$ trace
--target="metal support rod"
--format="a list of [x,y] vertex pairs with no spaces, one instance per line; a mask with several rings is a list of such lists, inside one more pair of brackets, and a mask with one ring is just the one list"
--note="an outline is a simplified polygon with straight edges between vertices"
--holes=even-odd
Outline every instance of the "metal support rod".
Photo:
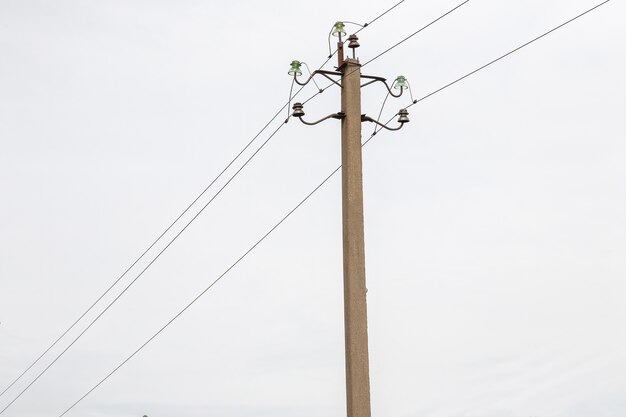
[[343,43],[343,42],[341,38],[341,34],[339,34],[339,40],[337,44],[337,52],[338,64],[337,68],[339,69],[343,64],[344,60]]
[[314,76],[318,74],[323,76],[325,77],[340,87],[340,84],[334,79],[330,77],[330,75],[334,75],[339,76],[342,74],[334,71],[320,70],[316,70],[311,73],[309,77],[306,81],[302,82],[297,79],[297,74],[294,74],[294,80],[298,85],[303,86],[307,85],[312,79],[315,83],[314,78]]
[[299,118],[300,120],[303,124],[312,126],[313,125],[319,124],[321,122],[331,118],[338,119],[344,119],[342,118],[346,116],[341,112],[331,114],[318,120],[314,122],[308,122],[302,119],[300,115]]
[[387,89],[390,95],[396,98],[402,96],[403,90],[405,88],[401,88],[399,94],[394,94],[391,87],[387,84],[386,79],[382,78],[383,77],[365,76],[361,76],[361,78],[371,79],[371,81],[369,81],[361,85],[362,88],[366,86],[370,85],[376,82],[382,82],[385,86]]
[[361,133],[361,112],[360,65],[357,59],[345,58],[338,69],[342,73],[341,108],[345,116],[342,120],[342,192],[343,243],[344,303],[346,387],[347,393],[347,417],[371,417],[370,398],[368,345],[365,268],[362,172]]
[[388,130],[392,131],[396,131],[401,129],[404,125],[404,123],[401,123],[398,127],[394,128],[389,127],[385,124],[381,123],[374,119],[364,114],[363,116],[362,114],[362,121],[365,121],[374,123]]

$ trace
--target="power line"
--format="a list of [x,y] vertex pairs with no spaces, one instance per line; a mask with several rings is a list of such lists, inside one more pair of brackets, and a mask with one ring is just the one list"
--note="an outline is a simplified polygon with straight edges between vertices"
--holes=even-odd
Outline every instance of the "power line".
[[[46,349],[16,378],[0,393],[0,398],[31,369],[93,309],[129,272],[136,265],[141,261],[144,257],[172,228],[222,176],[256,140],[302,90],[304,85],[292,96],[293,83],[291,86],[288,102],[280,108],[270,120],[239,152],[226,166],[184,210],[105,291]],[[282,123],[270,136],[236,172],[226,183],[200,210],[183,228],[129,284],[107,306],[53,361],[10,402],[0,411],[1,415],[34,384],[65,352],[71,348],[74,344],[139,278],[186,229],[208,206],[234,178],[269,141],[281,128]],[[370,25],[398,6],[406,0],[402,0],[398,3],[375,18],[368,24],[362,27],[359,31]],[[320,70],[329,61],[336,52],[336,50],[319,66]],[[311,100],[324,90],[320,90],[307,100]]]
[[[514,53],[535,42],[574,21],[598,8],[612,0],[606,0],[598,4],[568,20],[549,30],[527,42],[515,48],[487,63],[454,80],[414,101],[405,108],[407,109],[463,80],[480,71],[490,66]],[[394,117],[398,115],[397,113],[389,119],[385,124],[387,124],[392,121]],[[401,43],[410,38],[409,36],[399,43]],[[381,54],[374,58],[378,58]]]
[[[217,181],[233,164],[256,140],[265,130],[278,116],[288,104],[287,102],[270,120],[239,152],[223,169],[195,198],[176,218],[142,253],[84,312],[58,337],[54,340],[52,344],[46,349],[16,378],[0,393],[0,397],[3,395],[16,383],[35,365],[64,337],[102,300],[128,273],[136,265],[141,261],[144,257],[171,229],[195,204]],[[293,97],[300,93],[300,89]]]
[[418,99],[407,107],[408,108],[453,85],[459,82],[481,70],[503,59],[525,47],[548,35],[557,30],[609,2],[611,0],[606,0],[602,2],[563,23],[544,33],[525,43],[517,47],[495,59],[443,86],[424,96]]
[[16,396],[0,411],[1,415],[30,388],[40,377],[64,355],[109,309],[131,287],[178,238],[202,213],[248,164],[278,132],[285,124],[280,124],[278,127],[260,146],[244,163],[216,193],[185,225],[167,244],[121,292],[104,308],[74,340],[62,351],[57,355],[53,361],[49,364]]
[[397,7],[405,1],[406,0],[401,0],[396,4],[382,13],[374,19],[371,21],[362,26],[355,34],[359,33],[361,31],[378,20]]
[[[51,345],[47,348],[17,377],[0,393],[0,398],[14,385],[54,347],[64,337],[104,298],[128,273],[172,228],[218,180],[241,156],[256,140],[290,103],[303,89],[303,85],[294,95],[290,90],[290,97],[287,103],[281,107],[265,126],[253,137],[221,171],[195,198],[177,217],[148,247],[84,312],[59,336],[55,339]],[[322,67],[332,58],[332,54],[320,67]],[[309,98],[309,100],[315,97],[318,93]]]
[[[237,154],[222,170],[187,206],[147,248],[142,253],[81,315],[59,336],[17,377],[0,393],[0,398],[34,366],[93,309],[146,255],[178,222],[207,192],[222,176],[258,138],[289,104],[287,101],[265,125]],[[300,88],[294,95],[290,97],[290,101],[298,95],[303,88]],[[326,64],[327,60],[322,66]]]
[[395,44],[366,62],[362,65],[363,67],[368,64],[382,56],[403,43],[414,36],[418,34],[424,30],[438,21],[442,19],[456,10],[470,1],[471,0],[466,0],[461,3],[455,7],[439,17],[429,23]]
[[95,385],[79,399],[61,414],[58,416],[61,417],[66,414],[92,392],[96,389],[130,360],[153,340],[205,294],[249,254],[273,232],[317,191],[329,180],[330,180],[341,167],[340,165],[318,185],[303,199],[255,243],[217,278],[193,299],[171,319],[121,363]]
[[[98,387],[107,380],[123,366],[129,361],[184,313],[188,309],[205,294],[249,254],[272,233],[314,194],[336,174],[341,169],[341,165],[334,170],[323,180],[293,208],[273,226],[242,255],[232,264],[217,278],[154,334],[129,356],[61,414],[58,417],[62,417],[66,414]],[[610,1],[611,0],[607,0],[601,3],[543,34],[483,66],[419,99],[417,102],[422,101],[442,90],[481,70],[507,56],[517,51],[543,37],[566,25]],[[363,142],[362,147],[366,146],[375,136],[373,133],[368,139]]]
[[[214,195],[185,225],[166,245],[117,296],[90,322],[84,330],[75,337],[73,341],[50,362],[27,386],[4,407],[0,412],[2,414],[15,402],[42,376],[92,327],[135,283],[156,261],[169,248],[221,193],[234,179],[252,160],[278,132],[284,125],[282,122],[278,127],[259,147]],[[318,91],[312,98],[319,94]]]
[[[227,274],[268,237],[286,220],[325,184],[343,167],[340,165],[334,170],[322,181],[293,208],[285,215],[245,252],[220,275],[195,297],[182,309],[138,348],[111,371],[95,385],[61,414],[58,417],[64,416],[122,367],[142,350],[194,304]],[[371,135],[361,146],[365,146],[375,135]]]

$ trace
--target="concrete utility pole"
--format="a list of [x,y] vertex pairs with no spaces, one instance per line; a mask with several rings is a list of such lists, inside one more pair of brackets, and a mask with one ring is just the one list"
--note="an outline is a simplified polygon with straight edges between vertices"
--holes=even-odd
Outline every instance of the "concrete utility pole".
[[[342,36],[346,35],[343,22],[337,22],[331,33],[339,38],[337,51],[338,61],[337,71],[315,70],[306,82],[300,82],[297,78],[301,73],[301,61],[292,61],[289,73],[299,85],[305,85],[316,75],[322,75],[341,87],[341,111],[327,116],[315,122],[306,122],[301,118],[305,115],[302,103],[294,103],[292,116],[298,118],[307,125],[314,125],[326,119],[333,118],[342,120],[341,148],[342,152],[342,199],[344,310],[347,417],[371,417],[366,293],[365,268],[363,193],[362,178],[362,148],[361,125],[363,121],[369,121],[389,130],[397,130],[409,121],[407,109],[401,109],[398,113],[400,126],[392,129],[361,113],[361,88],[376,82],[383,82],[392,97],[399,97],[408,84],[402,75],[395,79],[393,86],[401,92],[395,95],[383,77],[367,76],[361,74],[361,65],[355,55],[355,49],[359,47],[358,38],[352,34],[348,39],[348,48],[352,49],[352,58],[344,57]],[[340,76],[339,83],[330,76]],[[361,85],[362,78],[370,81]]]
[[338,69],[342,74],[341,108],[345,116],[342,120],[342,136],[341,140],[342,158],[342,193],[344,304],[347,411],[348,417],[370,417],[370,393],[365,269],[363,196],[362,177],[361,128],[361,81],[360,64],[357,59],[347,58]]

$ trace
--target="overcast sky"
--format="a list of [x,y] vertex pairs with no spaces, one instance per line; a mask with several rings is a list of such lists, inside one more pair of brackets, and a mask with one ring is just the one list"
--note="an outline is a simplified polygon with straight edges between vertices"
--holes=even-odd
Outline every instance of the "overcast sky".
[[[527,48],[410,108],[410,123],[400,131],[380,133],[364,149],[365,224],[372,404],[374,417],[610,417],[626,415],[626,164],[626,55],[626,4],[615,0]],[[335,20],[369,22],[397,1],[71,1],[3,0],[0,7],[0,390],[4,389],[124,271],[287,101],[290,84],[288,62],[297,58],[316,68],[328,55],[327,34]],[[340,176],[335,177],[162,334],[67,415],[93,417],[175,416],[180,417],[337,417],[345,414]],[[13,417],[57,417],[216,278],[340,163],[340,122],[332,119],[312,128],[294,120],[284,126],[232,183],[102,318],[4,414]],[[363,68],[364,74],[408,78],[417,99],[595,5],[593,0],[518,1],[472,0],[445,19]],[[408,0],[360,33],[358,55],[363,63],[461,2]],[[3,408],[151,261],[148,256],[76,328],[0,400]],[[316,119],[339,110],[339,90],[332,87],[306,105],[307,118]],[[377,115],[386,90],[374,84],[363,90],[363,114]],[[189,220],[244,161],[235,164],[182,220]],[[387,101],[386,119],[410,102],[404,97]],[[282,114],[243,156],[248,157],[285,118]],[[373,131],[370,123],[362,125],[364,139]],[[310,85],[301,97],[315,93]]]

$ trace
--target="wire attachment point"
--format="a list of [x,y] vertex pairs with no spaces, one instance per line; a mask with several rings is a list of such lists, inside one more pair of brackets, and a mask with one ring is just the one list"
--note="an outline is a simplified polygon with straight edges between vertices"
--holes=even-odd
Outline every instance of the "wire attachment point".
[[341,119],[345,118],[345,113],[341,112],[334,113],[329,115],[314,122],[308,122],[303,120],[302,118],[305,114],[302,103],[296,102],[298,103],[294,103],[292,117],[296,117],[300,119],[301,122],[307,125],[315,125],[321,122],[331,118],[337,119],[341,120]]
[[[410,122],[408,116],[409,112],[405,109],[401,109],[397,114],[399,115],[398,122],[400,125],[396,128],[390,128],[385,124],[381,123],[374,119],[366,115],[365,114],[361,115],[361,122],[366,121],[374,123],[382,128],[389,130],[394,131],[400,130],[404,125],[406,123]],[[375,130],[372,136],[378,132]]]

